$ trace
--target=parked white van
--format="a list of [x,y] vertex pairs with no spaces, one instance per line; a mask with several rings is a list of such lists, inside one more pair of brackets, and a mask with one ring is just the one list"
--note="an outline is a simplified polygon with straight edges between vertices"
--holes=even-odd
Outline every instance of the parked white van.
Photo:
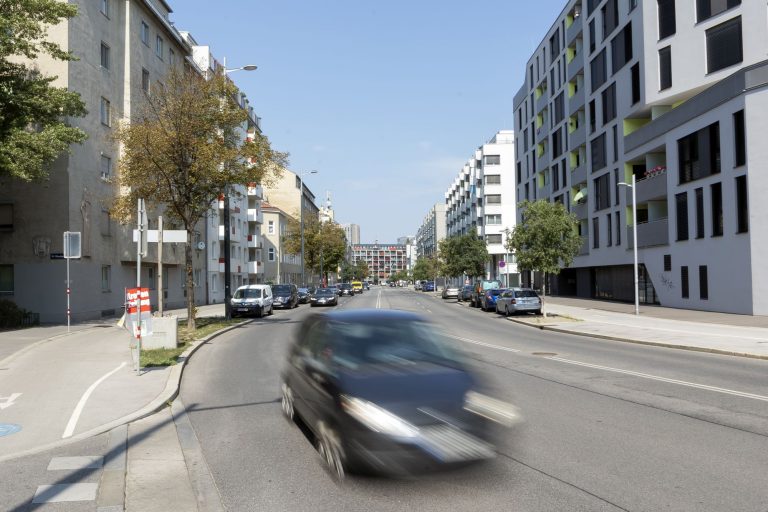
[[264,314],[273,315],[273,296],[271,286],[262,284],[253,284],[239,287],[235,292],[231,300],[231,315],[233,318],[240,315],[254,314],[258,317],[262,317]]

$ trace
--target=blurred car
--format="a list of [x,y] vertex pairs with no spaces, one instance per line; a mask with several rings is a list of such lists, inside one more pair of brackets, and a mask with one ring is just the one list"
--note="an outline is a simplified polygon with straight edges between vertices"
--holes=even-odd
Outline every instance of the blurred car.
[[273,297],[270,285],[255,284],[242,286],[237,289],[232,297],[230,302],[231,310],[231,317],[234,318],[241,315],[254,314],[258,317],[262,317],[265,313],[270,315],[273,314]]
[[364,280],[363,285],[364,290],[370,290],[370,283]]
[[334,306],[338,305],[338,296],[334,288],[318,288],[315,292],[309,299],[311,307],[320,306]]
[[298,298],[300,304],[304,304],[309,303],[310,297],[310,289],[305,287],[301,287],[297,289]]
[[342,283],[338,285],[339,293],[340,296],[351,296],[355,295],[355,291],[350,283]]
[[468,369],[459,353],[420,316],[406,311],[357,309],[310,316],[303,321],[288,352],[288,360],[281,375],[282,407],[286,417],[300,420],[312,433],[322,459],[333,477],[340,479],[348,472],[367,471],[389,474],[419,474],[429,468],[494,458],[494,423],[510,426],[517,420],[518,414],[514,407],[486,395],[478,378]]
[[426,292],[435,291],[435,283],[432,281],[427,281],[422,284],[422,291]]
[[443,299],[454,298],[458,298],[459,290],[458,286],[448,286],[444,287],[441,295]]
[[496,312],[508,316],[511,314],[516,314],[522,312],[533,312],[540,315],[542,311],[542,300],[534,290],[527,288],[510,288],[500,295],[496,302]]
[[277,284],[271,286],[273,295],[273,306],[277,308],[291,309],[299,306],[298,290],[295,284]]
[[487,311],[496,311],[496,303],[499,296],[506,290],[504,289],[489,289],[484,292],[480,300],[480,306],[482,310]]
[[421,291],[422,287],[422,282],[418,281],[415,285],[414,287],[416,291]]
[[463,285],[459,291],[458,301],[467,301],[471,300],[471,294],[472,296],[473,289],[472,285]]
[[481,307],[482,299],[488,289],[501,289],[501,282],[497,280],[481,280],[473,283],[473,290],[470,299],[470,307]]
[[355,294],[362,294],[363,292],[363,283],[360,281],[352,281],[351,284]]

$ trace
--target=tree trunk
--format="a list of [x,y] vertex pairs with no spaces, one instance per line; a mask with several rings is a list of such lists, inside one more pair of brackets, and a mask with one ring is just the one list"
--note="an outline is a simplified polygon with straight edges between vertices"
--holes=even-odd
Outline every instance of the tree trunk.
[[195,300],[194,293],[193,270],[192,243],[192,238],[193,234],[191,230],[187,228],[187,242],[185,246],[186,287],[187,291],[187,328],[191,333],[196,329],[195,317]]

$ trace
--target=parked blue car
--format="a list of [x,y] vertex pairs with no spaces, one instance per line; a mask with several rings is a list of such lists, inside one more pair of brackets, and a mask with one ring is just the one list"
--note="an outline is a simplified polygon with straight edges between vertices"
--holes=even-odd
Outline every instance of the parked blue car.
[[435,283],[431,281],[427,281],[422,284],[422,291],[427,292],[431,291],[435,291]]
[[496,302],[498,298],[507,289],[489,289],[484,292],[480,300],[480,307],[485,311],[496,311]]

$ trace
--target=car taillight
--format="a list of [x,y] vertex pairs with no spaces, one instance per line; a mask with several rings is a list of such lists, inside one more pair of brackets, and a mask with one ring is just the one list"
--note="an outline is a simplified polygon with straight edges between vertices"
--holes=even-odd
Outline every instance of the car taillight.
[[516,299],[513,298],[511,301],[512,304],[516,304]]

